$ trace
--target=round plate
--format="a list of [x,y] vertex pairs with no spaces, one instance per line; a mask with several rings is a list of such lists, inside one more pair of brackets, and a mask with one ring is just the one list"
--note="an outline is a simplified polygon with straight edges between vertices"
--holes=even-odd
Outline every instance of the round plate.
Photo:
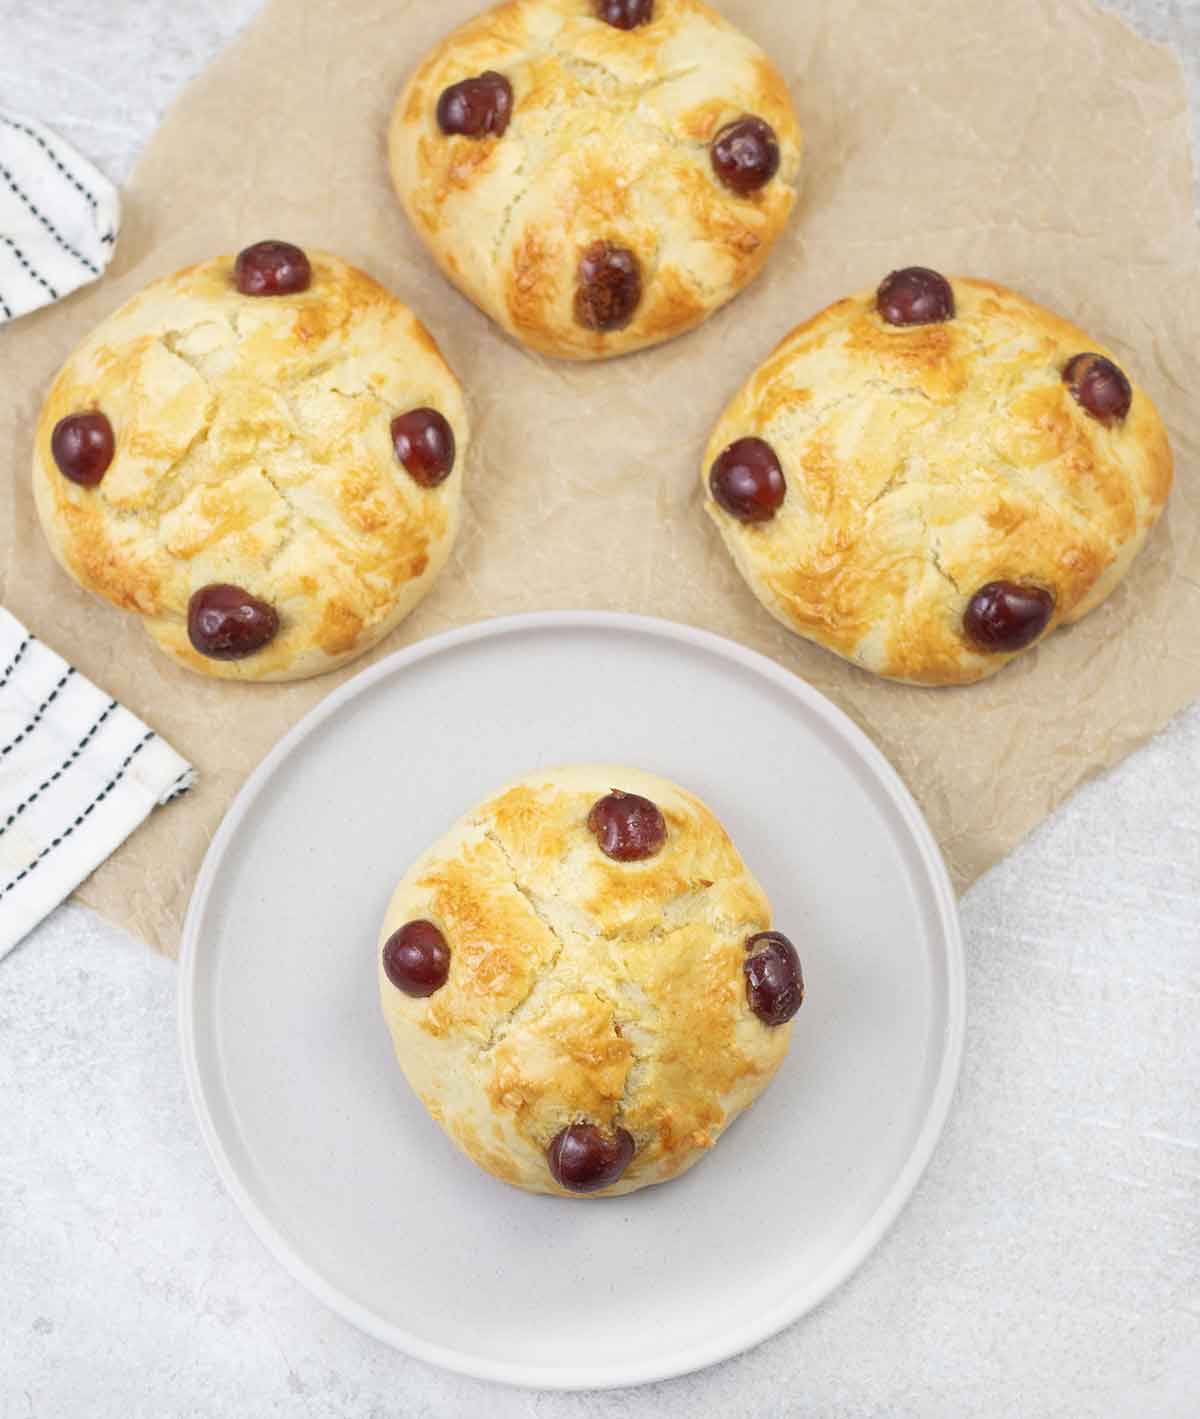
[[[964,1013],[962,951],[953,894],[939,852],[913,800],[875,746],[823,697],[771,661],[707,633],[656,620],[615,614],[545,613],[488,622],[428,640],[385,660],[331,694],[287,735],[246,783],[211,845],[193,896],[184,933],[180,1006],[184,1067],[203,1133],[224,1182],[269,1250],[324,1302],[370,1333],[426,1360],[482,1378],[553,1389],[620,1386],[686,1373],[747,1349],[812,1309],[862,1261],[898,1214],[927,1164],[948,1112],[960,1061]],[[684,1179],[613,1200],[573,1201],[522,1194],[482,1173],[454,1148],[411,1092],[393,1058],[377,995],[375,941],[391,891],[412,860],[462,814],[511,777],[564,761],[607,761],[643,767],[681,783],[712,806],[770,897],[776,922],[799,946],[808,990],[787,1062],[763,1097]],[[770,1195],[780,1203],[768,1228],[747,1220],[743,1203]]]

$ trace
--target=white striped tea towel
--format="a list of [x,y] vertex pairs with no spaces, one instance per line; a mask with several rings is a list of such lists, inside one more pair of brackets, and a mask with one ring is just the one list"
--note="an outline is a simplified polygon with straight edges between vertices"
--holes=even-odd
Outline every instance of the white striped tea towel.
[[191,787],[195,772],[168,744],[29,633],[10,613],[0,607],[0,958],[11,949],[131,834],[153,810]]
[[53,132],[32,119],[0,109],[0,324],[43,306],[98,278],[110,261],[119,227],[120,209],[116,188],[92,165]]

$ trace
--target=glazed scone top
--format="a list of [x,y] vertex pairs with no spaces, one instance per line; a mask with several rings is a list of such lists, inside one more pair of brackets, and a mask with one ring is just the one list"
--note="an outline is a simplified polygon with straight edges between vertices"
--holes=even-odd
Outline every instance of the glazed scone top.
[[[691,328],[740,290],[758,272],[794,206],[802,140],[782,77],[758,47],[700,0],[655,0],[651,21],[626,31],[598,18],[593,0],[509,0],[474,19],[440,43],[417,70],[396,107],[390,137],[393,176],[410,217],[448,276],[515,336],[539,351],[570,358],[594,359],[657,343]],[[608,332],[584,327],[575,316],[580,254],[601,241],[632,250],[640,263],[643,295],[629,325]],[[738,196],[715,177],[708,146],[723,128],[749,114],[772,126],[780,149],[779,172],[759,190]],[[489,71],[501,73],[513,87],[512,115],[503,136],[479,138],[443,134],[436,119],[439,96],[452,84]]]
[[[1012,291],[985,281],[955,278],[953,319],[898,327],[880,317],[874,289],[838,302],[789,334],[737,395],[710,439],[702,473],[706,508],[759,598],[785,625],[878,674],[917,683],[945,684],[974,682],[1000,669],[1013,655],[983,650],[964,634],[964,613],[978,590],[998,581],[1040,588],[1055,600],[1047,630],[1079,619],[1108,596],[1127,570],[1168,499],[1174,466],[1164,427],[1150,399],[1135,385],[1127,415],[1107,423],[1096,418],[1073,396],[1063,371],[1082,352],[1116,358],[1077,327]],[[746,437],[763,439],[774,450],[786,480],[786,497],[769,520],[745,524],[716,504],[710,472],[725,448]]]
[[[457,526],[468,423],[460,388],[427,331],[400,301],[364,273],[326,253],[312,252],[309,289],[286,295],[246,296],[235,287],[233,256],[218,257],[155,282],[105,320],[69,358],[48,395],[35,436],[34,481],[39,513],[56,557],[85,588],[142,617],[154,640],[175,659],[206,674],[255,680],[302,678],[352,658],[379,639],[416,603],[446,559]],[[186,633],[189,597],[214,582],[238,585],[277,608],[281,625],[272,643],[244,660],[216,660],[197,654]],[[392,417],[425,405],[441,412],[457,436],[457,470],[438,487],[420,487],[399,463],[390,433]],[[116,452],[98,487],[79,487],[56,468],[50,438],[60,419],[95,409],[112,425]]]
[[[533,775],[501,792],[461,822],[409,870],[391,902],[380,942],[410,920],[429,919],[443,932],[450,949],[449,979],[429,999],[412,999],[380,976],[384,1007],[403,1069],[431,1112],[465,1151],[496,1177],[535,1191],[560,1193],[547,1168],[546,1149],[561,1129],[580,1121],[632,1133],[638,1152],[613,1193],[675,1177],[706,1151],[723,1129],[765,1086],[785,1056],[791,1027],[769,1028],[749,1010],[743,969],[748,938],[770,928],[769,904],[718,821],[700,801],[658,777],[614,766],[574,766]],[[605,857],[587,826],[589,810],[613,786],[656,802],[666,821],[667,839],[660,853],[645,862],[617,862]]]

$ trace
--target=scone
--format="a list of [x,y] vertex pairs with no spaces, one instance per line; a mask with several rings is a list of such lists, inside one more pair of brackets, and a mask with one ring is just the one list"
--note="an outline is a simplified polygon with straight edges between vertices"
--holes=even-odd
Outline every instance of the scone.
[[771,925],[769,903],[714,815],[698,799],[662,779],[632,768],[590,765],[547,770],[517,781],[466,816],[410,868],[393,895],[381,936],[379,977],[383,1009],[400,1065],[416,1093],[457,1146],[494,1177],[532,1192],[570,1196],[625,1193],[676,1177],[703,1157],[730,1123],[762,1092],[784,1059],[804,988],[797,952]]
[[1174,474],[1171,450],[1156,408],[1103,347],[1067,321],[992,283],[909,268],[891,274],[878,289],[840,301],[791,333],[737,395],[712,435],[702,471],[705,504],[742,573],[761,603],[787,627],[875,674],[937,687],[980,681],[1061,625],[1075,622],[1101,603],[1125,575],[1166,503]]
[[450,280],[519,341],[542,353],[580,361],[615,356],[663,341],[695,327],[744,288],[760,270],[795,204],[802,142],[785,83],[762,50],[700,0],[508,0],[474,19],[441,42],[416,71],[395,108],[388,141],[395,188],[419,235]]
[[54,556],[84,588],[141,617],[154,641],[179,663],[207,675],[255,681],[300,679],[320,674],[359,656],[386,635],[425,595],[449,555],[459,521],[467,420],[461,389],[425,328],[398,299],[362,272],[333,256],[264,241],[155,282],[105,320],[70,357],[51,388],[37,427],[33,475],[37,508]]

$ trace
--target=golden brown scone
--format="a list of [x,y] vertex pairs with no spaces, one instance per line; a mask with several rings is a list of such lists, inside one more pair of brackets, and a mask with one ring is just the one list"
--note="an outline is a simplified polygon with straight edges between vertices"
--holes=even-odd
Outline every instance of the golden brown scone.
[[[398,195],[419,234],[449,279],[515,338],[539,352],[580,360],[610,357],[662,342],[695,327],[744,288],[761,269],[795,202],[802,141],[784,80],[759,47],[698,0],[507,0],[446,37],[422,63],[400,97],[390,127],[390,165]],[[485,83],[447,94],[448,89],[483,76]],[[746,118],[760,122],[727,132]],[[718,164],[739,190],[718,176]]]
[[[51,388],[37,428],[33,475],[37,507],[52,550],[63,567],[86,589],[139,616],[158,645],[181,664],[210,676],[258,681],[300,679],[325,672],[360,655],[390,632],[425,594],[447,558],[458,526],[468,427],[462,392],[427,331],[398,299],[362,272],[329,254],[262,242],[243,254],[246,275],[237,276],[233,256],[218,257],[155,282],[105,320],[70,357]],[[416,474],[400,461],[391,425],[414,411],[425,437],[423,466],[400,444]],[[237,283],[253,285],[257,262],[267,281],[282,280],[283,294],[243,294]]]
[[382,931],[379,976],[383,1008],[402,1070],[432,1115],[475,1163],[505,1182],[538,1193],[615,1195],[674,1178],[696,1163],[766,1086],[783,1060],[804,987],[794,949],[780,937],[747,947],[748,940],[770,929],[769,903],[715,817],[699,800],[659,777],[624,767],[589,765],[546,770],[517,781],[469,814],[414,864],[395,891]]
[[1076,327],[1018,294],[991,283],[906,267],[874,290],[840,301],[792,332],[738,394],[712,434],[702,471],[705,505],[749,585],[767,609],[793,631],[882,676],[925,685],[964,684],[984,679],[1059,625],[1075,622],[1103,601],[1123,577],[1165,506],[1174,466],[1164,426],[1149,397],[1129,382],[1108,351]]

